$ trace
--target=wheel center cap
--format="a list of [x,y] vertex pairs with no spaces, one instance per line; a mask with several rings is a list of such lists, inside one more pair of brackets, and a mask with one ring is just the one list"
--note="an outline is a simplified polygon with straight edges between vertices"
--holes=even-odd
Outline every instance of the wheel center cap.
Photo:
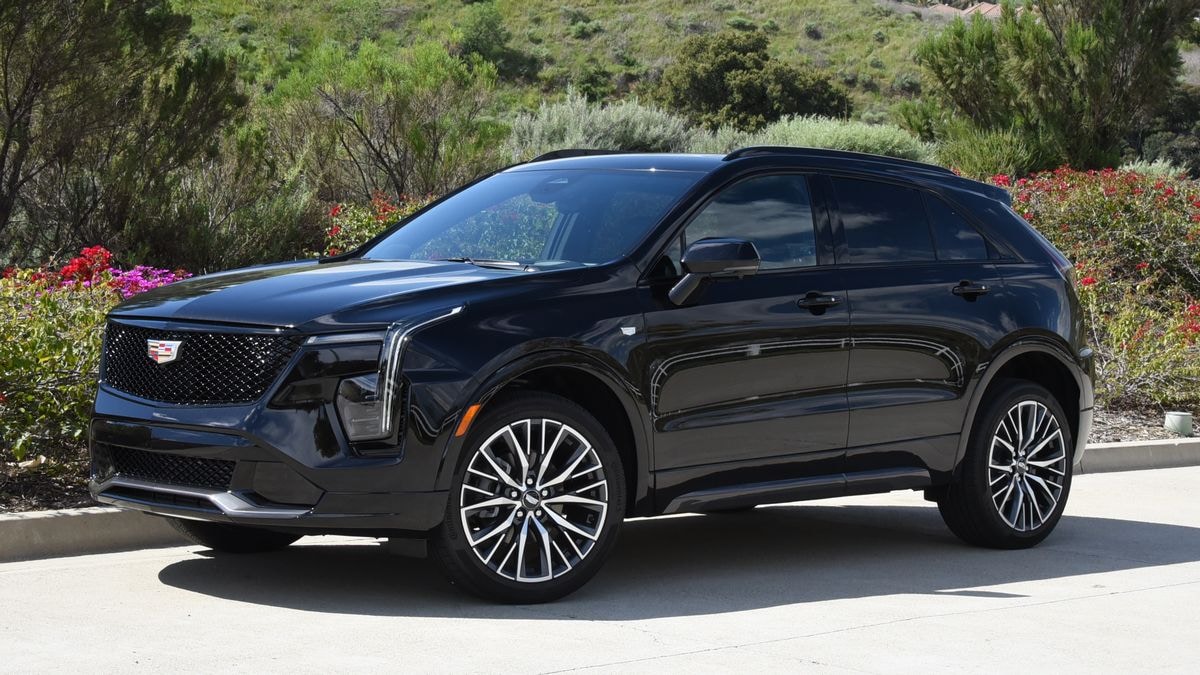
[[540,498],[537,492],[532,490],[524,493],[523,497],[522,499],[527,508],[536,508],[540,503]]

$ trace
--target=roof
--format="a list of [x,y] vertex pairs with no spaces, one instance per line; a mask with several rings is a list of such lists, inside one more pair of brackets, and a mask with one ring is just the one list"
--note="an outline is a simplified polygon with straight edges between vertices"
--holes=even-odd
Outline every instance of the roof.
[[661,153],[607,153],[601,154],[580,155],[523,163],[507,169],[508,172],[561,169],[657,170],[709,172],[720,166],[722,161],[722,155]]
[[505,172],[518,172],[560,169],[589,169],[643,171],[679,171],[710,173],[722,167],[748,162],[779,160],[779,166],[811,165],[815,169],[850,169],[903,176],[913,179],[932,180],[944,185],[951,185],[988,195],[992,198],[1006,200],[1009,194],[1001,188],[959,177],[944,167],[903,159],[855,152],[815,148],[776,146],[742,148],[726,155],[704,154],[599,152],[591,150],[561,150],[550,154],[554,159],[534,160],[508,168]]

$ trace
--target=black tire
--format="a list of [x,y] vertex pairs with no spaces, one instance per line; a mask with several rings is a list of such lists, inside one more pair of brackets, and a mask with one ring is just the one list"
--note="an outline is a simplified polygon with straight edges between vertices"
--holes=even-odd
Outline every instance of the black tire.
[[[938,502],[939,511],[950,530],[967,543],[978,546],[1001,549],[1029,548],[1041,542],[1052,532],[1060,519],[1070,491],[1074,442],[1069,424],[1060,404],[1049,391],[1037,384],[1022,380],[1004,380],[993,385],[980,409],[962,462],[953,481]],[[1046,446],[1053,454],[1038,451],[1038,461],[1031,452],[1039,442],[1035,432],[1029,435],[1035,438],[1024,448],[1005,449],[1005,440],[993,441],[996,435],[1012,440],[1010,427],[1016,427],[1009,415],[1015,407],[1020,415],[1030,409],[1033,415],[1044,409],[1052,416],[1061,436]],[[1060,449],[1065,460],[1048,468],[1034,465],[1057,457]],[[1011,461],[1009,471],[989,466],[994,444],[998,465],[1005,466]],[[1056,488],[1061,488],[1053,508],[1048,508]],[[1043,416],[1046,431],[1050,436],[1050,422]],[[1026,494],[1022,485],[1028,486],[1033,496]],[[989,484],[997,480],[995,489]]]
[[244,526],[171,518],[167,518],[168,523],[190,541],[219,553],[243,554],[268,552],[283,549],[298,540],[301,536]]
[[[471,428],[453,481],[443,523],[430,539],[430,552],[452,583],[471,593],[497,602],[530,604],[556,600],[578,589],[596,574],[614,545],[626,506],[625,472],[621,458],[605,428],[582,407],[561,397],[546,394],[522,393],[489,406]],[[523,493],[514,484],[522,470],[506,430],[512,430],[516,424],[512,439],[527,432],[525,447],[536,448],[525,457],[529,467]],[[478,503],[500,500],[512,502],[481,509],[470,508]],[[484,444],[502,471],[493,470],[483,452]],[[561,502],[579,496],[605,505]],[[540,439],[562,433],[559,445]],[[574,533],[560,523],[564,521],[588,535]],[[551,486],[558,477],[577,475]],[[521,550],[515,562],[510,561],[518,545]],[[579,474],[594,465],[599,468]],[[505,472],[508,483],[498,475]],[[528,574],[533,567],[540,574]],[[523,527],[527,538],[520,539]]]

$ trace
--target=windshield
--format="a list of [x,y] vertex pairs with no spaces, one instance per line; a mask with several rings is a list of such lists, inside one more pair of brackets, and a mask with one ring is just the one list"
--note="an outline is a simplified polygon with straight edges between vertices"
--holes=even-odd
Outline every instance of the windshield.
[[513,261],[528,265],[549,261],[567,261],[585,264],[605,263],[627,254],[703,174],[694,172],[572,169],[568,170],[528,170],[497,174],[470,187],[416,217],[368,249],[363,258],[371,259],[461,260],[466,262]]

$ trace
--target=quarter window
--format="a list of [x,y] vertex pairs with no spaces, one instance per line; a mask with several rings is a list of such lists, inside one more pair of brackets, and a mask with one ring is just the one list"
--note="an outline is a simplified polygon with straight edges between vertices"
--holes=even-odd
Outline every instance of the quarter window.
[[948,204],[941,199],[927,194],[925,199],[936,242],[938,260],[986,260],[990,257],[987,243],[980,233],[966,221]]
[[697,240],[713,237],[729,237],[748,240],[755,244],[761,259],[761,269],[779,269],[815,266],[817,261],[814,222],[810,195],[805,177],[797,175],[773,175],[747,179],[726,189],[709,202],[684,231],[683,247]]
[[936,258],[921,193],[913,189],[884,183],[841,178],[832,178],[851,263],[930,261]]

